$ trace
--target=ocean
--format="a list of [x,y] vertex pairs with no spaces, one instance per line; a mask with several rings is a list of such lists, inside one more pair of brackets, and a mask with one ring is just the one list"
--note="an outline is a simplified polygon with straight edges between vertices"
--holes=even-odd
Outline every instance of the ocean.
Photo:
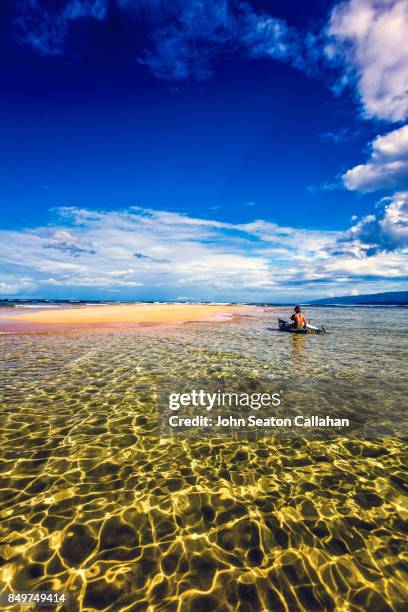
[[[407,454],[408,322],[402,309],[386,307],[307,307],[304,311],[314,324],[324,324],[329,334],[298,336],[277,331],[277,317],[289,318],[290,308],[275,307],[225,323],[203,322],[156,328],[2,334],[0,355],[2,443],[1,447],[0,518],[3,586],[17,590],[60,590],[69,596],[68,609],[197,610],[335,610],[401,610],[408,598],[406,553],[407,519]],[[279,393],[280,405],[255,410],[239,406],[240,417],[295,419],[299,415],[344,417],[350,421],[350,428],[227,428],[172,429],[169,425],[168,394],[194,390],[239,394]],[[195,406],[186,409],[190,417],[198,413]]]

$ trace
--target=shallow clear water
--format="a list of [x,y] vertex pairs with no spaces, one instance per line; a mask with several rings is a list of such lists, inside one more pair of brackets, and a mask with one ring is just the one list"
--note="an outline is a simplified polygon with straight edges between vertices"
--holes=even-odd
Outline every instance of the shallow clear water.
[[[16,590],[63,589],[71,595],[68,609],[148,610],[297,610],[402,610],[408,597],[406,552],[408,483],[406,476],[408,327],[403,309],[326,308],[306,310],[314,322],[326,324],[331,335],[301,337],[268,330],[288,311],[275,309],[230,323],[193,323],[168,328],[55,334],[8,334],[0,337],[1,415],[2,420],[0,545],[2,586]],[[157,398],[188,387],[248,391],[283,390],[282,414],[336,414],[349,417],[353,427],[339,435],[304,432],[288,435],[272,432],[264,437],[226,432],[216,437],[207,430],[195,436],[169,436],[162,423],[164,407],[157,408]]]

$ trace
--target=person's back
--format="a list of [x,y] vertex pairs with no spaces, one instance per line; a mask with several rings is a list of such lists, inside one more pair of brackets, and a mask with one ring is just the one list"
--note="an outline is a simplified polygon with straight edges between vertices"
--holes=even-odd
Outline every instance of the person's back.
[[294,326],[298,329],[302,329],[306,326],[307,322],[306,319],[301,311],[301,310],[300,306],[296,306],[294,310],[294,314],[292,314],[291,319],[294,323]]

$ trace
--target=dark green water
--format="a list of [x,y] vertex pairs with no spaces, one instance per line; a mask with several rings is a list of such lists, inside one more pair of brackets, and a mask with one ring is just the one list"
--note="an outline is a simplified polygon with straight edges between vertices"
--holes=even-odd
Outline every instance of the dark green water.
[[[331,335],[299,337],[267,330],[283,312],[272,310],[260,316],[223,324],[195,323],[170,328],[53,334],[7,334],[0,337],[1,415],[2,420],[0,544],[2,588],[16,590],[64,590],[71,597],[66,610],[379,610],[402,610],[407,600],[407,450],[408,326],[400,309],[308,309],[313,321],[326,324]],[[202,387],[252,391],[283,390],[284,400],[278,414],[335,414],[350,417],[351,429],[334,434],[303,432],[240,436],[233,432],[173,436],[162,426],[165,407],[157,408],[157,400],[169,391]]]

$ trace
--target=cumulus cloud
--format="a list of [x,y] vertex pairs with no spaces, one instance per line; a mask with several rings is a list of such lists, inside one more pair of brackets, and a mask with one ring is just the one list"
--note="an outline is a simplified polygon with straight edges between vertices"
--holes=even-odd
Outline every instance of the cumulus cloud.
[[337,5],[332,11],[328,27],[329,42],[326,47],[326,56],[343,68],[343,76],[339,83],[340,88],[350,84],[356,85],[364,114],[369,118],[376,118],[392,121],[402,121],[408,116],[408,5],[407,0],[348,0]]
[[152,299],[158,296],[171,299],[183,293],[196,299],[245,300],[288,299],[301,293],[311,296],[336,291],[344,292],[348,283],[386,282],[389,277],[399,281],[406,272],[406,234],[403,229],[406,218],[406,195],[402,194],[401,201],[389,201],[382,213],[378,212],[376,229],[369,219],[359,221],[345,236],[342,232],[299,229],[258,220],[243,224],[235,224],[193,217],[172,212],[146,209],[136,207],[120,211],[99,211],[67,207],[57,210],[58,218],[54,226],[0,232],[0,288],[4,294],[51,294],[58,290],[59,295],[84,295],[82,290],[99,291],[106,296],[112,291],[125,297]]
[[23,277],[19,277],[12,274],[8,274],[5,270],[1,275],[0,286],[0,295],[5,296],[23,294],[31,291],[36,288],[36,283],[30,278]]
[[400,192],[389,198],[384,199],[380,203],[379,209],[373,214],[367,215],[350,228],[342,242],[347,245],[348,250],[353,252],[357,256],[361,254],[371,256],[383,252],[401,251],[408,247],[408,192]]
[[347,189],[368,192],[386,188],[401,189],[408,187],[408,124],[385,135],[376,137],[371,145],[371,153],[369,161],[365,164],[360,164],[349,170],[343,176],[343,183]]

